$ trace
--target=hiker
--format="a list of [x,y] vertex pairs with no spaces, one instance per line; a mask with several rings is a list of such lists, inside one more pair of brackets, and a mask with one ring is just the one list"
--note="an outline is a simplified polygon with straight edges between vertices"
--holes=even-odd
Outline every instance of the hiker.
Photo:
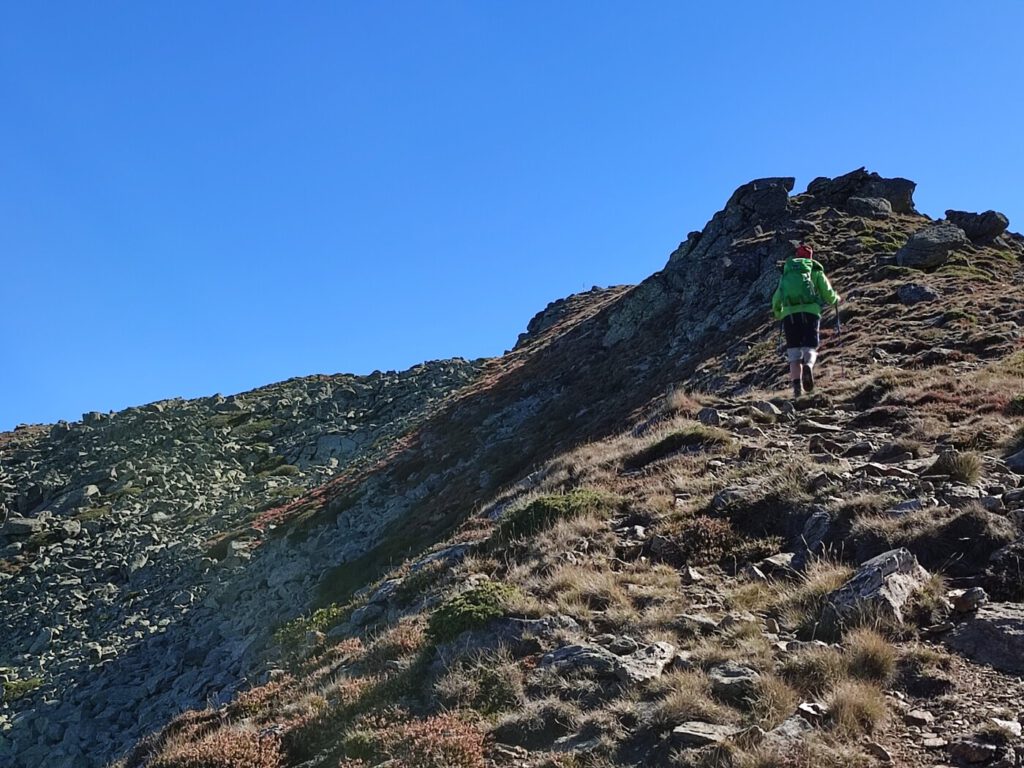
[[814,389],[813,369],[817,356],[817,348],[820,343],[820,319],[822,306],[837,305],[839,297],[832,287],[821,264],[813,259],[813,250],[808,244],[800,243],[794,255],[786,261],[779,284],[772,297],[772,307],[775,318],[782,320],[790,375],[794,397],[799,397],[803,391],[810,392]]

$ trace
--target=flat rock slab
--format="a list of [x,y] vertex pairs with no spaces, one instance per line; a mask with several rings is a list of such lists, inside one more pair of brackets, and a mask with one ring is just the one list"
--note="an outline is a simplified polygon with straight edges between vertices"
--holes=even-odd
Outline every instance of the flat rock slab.
[[666,642],[658,642],[627,655],[619,657],[619,664],[616,670],[616,677],[622,682],[635,684],[656,678],[662,675],[665,669],[674,659],[676,652],[676,647]]
[[815,434],[840,433],[844,430],[839,426],[822,423],[811,419],[806,419],[797,424],[796,428],[796,432],[800,434]]
[[696,721],[690,721],[682,724],[673,729],[671,738],[673,746],[682,747],[701,747],[720,743],[739,733],[741,729],[734,726],[722,725]]
[[993,603],[981,607],[974,617],[957,625],[944,639],[945,644],[974,661],[989,665],[1007,674],[1024,675],[1024,605],[1011,603]]

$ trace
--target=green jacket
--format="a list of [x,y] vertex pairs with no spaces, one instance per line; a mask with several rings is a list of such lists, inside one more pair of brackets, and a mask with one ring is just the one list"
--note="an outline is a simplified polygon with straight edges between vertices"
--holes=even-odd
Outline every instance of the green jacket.
[[834,305],[839,301],[839,297],[830,284],[820,263],[812,259],[794,257],[787,260],[777,288],[772,297],[772,309],[776,319],[782,319],[795,313],[809,313],[820,317],[822,305]]

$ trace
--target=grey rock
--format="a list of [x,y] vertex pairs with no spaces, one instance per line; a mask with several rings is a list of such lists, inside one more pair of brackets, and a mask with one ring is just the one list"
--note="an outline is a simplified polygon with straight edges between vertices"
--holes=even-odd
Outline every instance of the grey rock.
[[893,212],[892,204],[887,199],[879,197],[852,197],[847,200],[846,207],[850,213],[860,216],[875,218],[885,218],[891,216]]
[[981,607],[973,617],[959,624],[943,638],[943,642],[951,648],[980,663],[987,664],[1008,674],[1024,675],[1024,605],[1009,603],[991,603]]
[[766,733],[764,740],[765,745],[780,750],[788,748],[804,739],[814,728],[806,719],[797,715],[793,715],[771,730]]
[[14,538],[27,537],[40,532],[46,527],[44,521],[38,518],[29,518],[18,516],[9,516],[0,530],[0,537]]
[[638,684],[661,676],[668,665],[673,662],[676,652],[675,646],[665,642],[657,642],[626,656],[619,657],[619,665],[615,672],[616,676],[621,682],[629,684]]
[[940,299],[939,293],[930,287],[916,283],[909,283],[900,286],[897,290],[897,296],[900,302],[905,305],[912,305],[920,303],[932,302]]
[[739,664],[735,662],[729,661],[711,668],[708,672],[708,676],[711,683],[712,692],[719,698],[728,703],[736,705],[756,695],[756,688],[761,676],[756,670]]
[[894,212],[901,213],[914,213],[913,193],[916,187],[914,182],[901,178],[883,178],[878,174],[861,168],[844,175],[833,178],[821,177],[814,179],[808,186],[807,191],[820,201],[839,208],[844,208],[851,197],[880,197],[888,200]]
[[940,266],[947,261],[951,253],[969,242],[963,230],[948,222],[940,222],[928,226],[912,235],[908,241],[896,254],[897,265],[913,268],[928,269]]
[[844,586],[827,596],[826,620],[838,624],[862,611],[870,611],[879,616],[902,622],[904,607],[914,591],[925,584],[930,577],[927,571],[919,565],[916,557],[906,549],[900,548],[879,555],[862,564],[855,575]]
[[712,407],[705,407],[700,410],[697,415],[698,420],[703,424],[710,426],[717,426],[721,424],[722,420],[720,412]]
[[1006,464],[1012,471],[1019,473],[1024,473],[1024,449],[1013,454],[1004,460]]
[[671,735],[671,742],[675,747],[690,748],[707,746],[721,743],[738,734],[742,730],[736,726],[724,725],[718,725],[710,723],[695,721],[689,721],[674,728]]
[[611,652],[599,646],[570,645],[559,648],[544,655],[540,662],[540,666],[549,666],[562,673],[569,673],[579,670],[591,670],[601,675],[614,676],[619,668],[619,659]]
[[963,230],[968,238],[973,242],[981,244],[989,244],[1005,232],[1009,225],[1009,220],[1004,214],[991,210],[980,213],[975,213],[952,210],[946,210],[945,215],[947,220]]
[[792,567],[799,571],[805,568],[810,558],[822,551],[825,541],[832,529],[832,517],[827,511],[820,509],[812,513],[804,525],[799,540],[797,549],[791,562]]

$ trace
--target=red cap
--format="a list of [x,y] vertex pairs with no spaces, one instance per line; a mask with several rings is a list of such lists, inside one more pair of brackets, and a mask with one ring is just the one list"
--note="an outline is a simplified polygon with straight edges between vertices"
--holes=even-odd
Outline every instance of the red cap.
[[797,247],[795,256],[798,258],[812,258],[813,254],[813,251],[811,247],[805,244],[801,244]]

